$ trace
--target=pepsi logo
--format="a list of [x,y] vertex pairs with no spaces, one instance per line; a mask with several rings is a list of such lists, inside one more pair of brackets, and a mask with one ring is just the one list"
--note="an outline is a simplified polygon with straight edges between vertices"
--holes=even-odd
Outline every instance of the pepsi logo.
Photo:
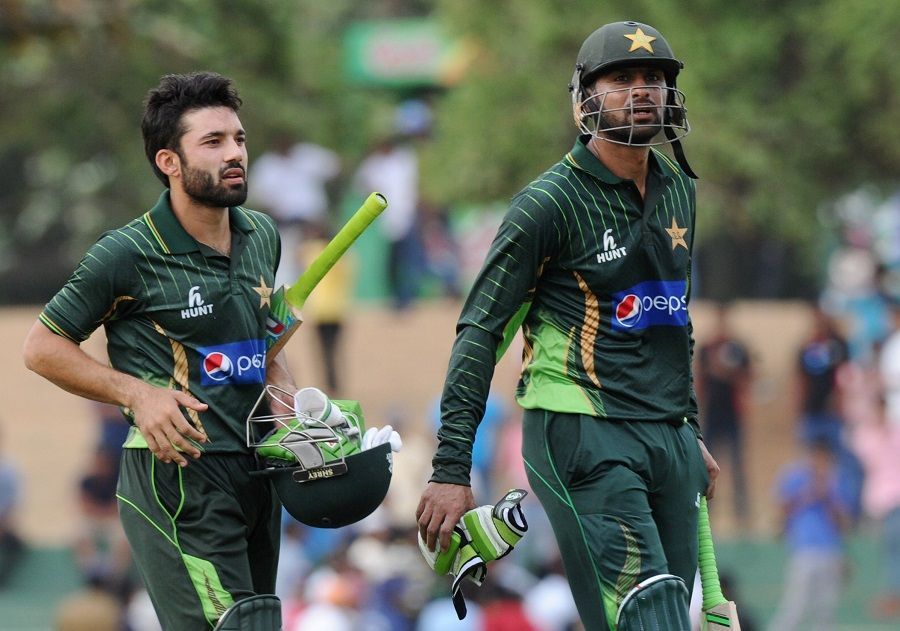
[[265,383],[265,340],[252,339],[205,347],[198,347],[201,383],[205,386],[224,386],[230,384],[252,384]]
[[267,331],[273,335],[280,336],[283,332],[285,328],[284,324],[270,316],[266,320]]
[[685,326],[688,322],[687,308],[686,281],[644,281],[613,295],[612,302],[611,326],[615,330],[641,331],[650,327],[665,326]]
[[234,371],[234,364],[228,356],[221,352],[215,351],[207,355],[203,361],[203,368],[206,375],[214,381],[223,381],[231,377]]
[[616,308],[615,317],[619,324],[627,328],[632,328],[640,319],[643,311],[643,307],[641,298],[634,294],[627,294],[619,303]]

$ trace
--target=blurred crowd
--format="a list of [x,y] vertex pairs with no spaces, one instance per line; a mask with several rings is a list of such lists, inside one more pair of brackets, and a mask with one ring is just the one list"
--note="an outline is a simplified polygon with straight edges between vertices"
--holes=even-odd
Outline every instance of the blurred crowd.
[[[796,352],[790,390],[794,398],[790,416],[797,457],[781,466],[771,498],[777,508],[776,530],[785,545],[782,597],[767,628],[773,631],[798,627],[805,621],[817,629],[834,629],[839,605],[854,567],[847,545],[849,536],[860,532],[873,534],[878,543],[879,568],[865,568],[877,575],[881,593],[874,594],[866,609],[875,618],[900,621],[900,354],[900,194],[879,203],[868,191],[860,191],[839,201],[835,208],[839,237],[829,257],[828,272],[820,298],[808,305],[808,328]],[[730,305],[722,304],[697,354],[696,381],[706,442],[730,476],[732,487],[722,493],[730,498],[739,527],[746,528],[750,503],[745,465],[749,453],[745,440],[753,404],[755,350],[734,334]]]

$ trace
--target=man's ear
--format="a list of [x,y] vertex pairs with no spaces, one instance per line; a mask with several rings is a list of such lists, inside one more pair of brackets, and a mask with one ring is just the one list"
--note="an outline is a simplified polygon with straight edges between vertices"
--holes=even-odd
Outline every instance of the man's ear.
[[162,149],[157,152],[155,159],[156,166],[168,177],[175,177],[180,175],[181,167],[180,157],[176,152],[169,149]]

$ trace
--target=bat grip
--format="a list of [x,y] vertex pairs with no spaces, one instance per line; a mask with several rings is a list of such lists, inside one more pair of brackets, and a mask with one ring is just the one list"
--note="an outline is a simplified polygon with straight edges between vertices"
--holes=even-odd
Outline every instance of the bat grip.
[[720,583],[710,524],[706,497],[701,497],[698,515],[698,537],[699,549],[698,562],[701,580],[703,600],[703,609],[708,610],[720,604],[727,602],[722,592]]

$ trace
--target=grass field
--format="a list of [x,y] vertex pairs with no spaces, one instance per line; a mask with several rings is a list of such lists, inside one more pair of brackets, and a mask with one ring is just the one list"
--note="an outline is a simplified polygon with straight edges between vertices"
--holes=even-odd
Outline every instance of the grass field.
[[[716,548],[720,570],[733,576],[735,581],[735,597],[739,610],[751,616],[758,630],[764,629],[778,604],[781,593],[782,571],[784,560],[784,550],[781,544],[770,540],[744,540],[718,544]],[[858,535],[851,538],[848,545],[848,552],[850,559],[848,582],[839,607],[838,628],[842,631],[888,631],[900,628],[900,620],[887,622],[875,620],[867,615],[867,604],[879,588],[878,553],[876,542],[870,535]]]

